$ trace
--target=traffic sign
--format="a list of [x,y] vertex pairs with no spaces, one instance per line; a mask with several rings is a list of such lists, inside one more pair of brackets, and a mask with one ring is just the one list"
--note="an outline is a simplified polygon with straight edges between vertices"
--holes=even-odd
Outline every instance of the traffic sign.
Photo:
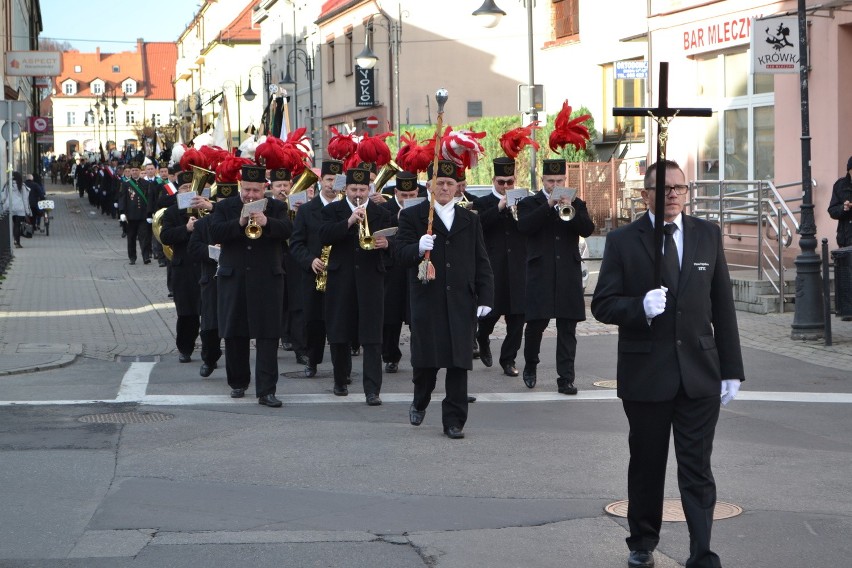
[[373,116],[368,116],[365,122],[366,126],[370,129],[374,129],[378,127],[379,125],[379,121],[377,117]]
[[7,141],[15,141],[19,138],[21,133],[21,129],[20,125],[16,122],[5,122],[0,129],[0,133],[2,133],[2,137]]
[[29,117],[29,131],[37,133],[44,133],[48,131],[48,120],[43,117]]

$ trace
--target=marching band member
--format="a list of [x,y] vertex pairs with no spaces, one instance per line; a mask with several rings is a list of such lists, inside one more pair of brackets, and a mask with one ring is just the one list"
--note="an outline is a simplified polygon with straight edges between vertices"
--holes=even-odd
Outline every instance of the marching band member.
[[[255,369],[255,389],[259,404],[278,408],[283,404],[275,396],[278,374],[277,352],[284,295],[284,276],[282,266],[283,243],[290,235],[292,227],[283,204],[266,198],[265,211],[243,215],[243,205],[263,198],[265,186],[265,167],[247,165],[242,167],[239,195],[224,200],[215,206],[209,232],[213,241],[222,244],[217,275],[219,332],[225,338],[227,375],[233,399],[243,397],[251,379],[250,354],[250,339],[254,338],[257,349]],[[250,238],[248,234],[256,234],[261,233],[258,238]]]
[[150,264],[151,246],[151,228],[154,194],[149,190],[149,185],[140,175],[140,168],[144,157],[140,154],[129,161],[130,177],[122,183],[118,199],[118,206],[121,222],[125,223],[129,264],[134,265],[137,259],[136,246],[137,240],[144,264]]
[[321,244],[331,246],[327,267],[328,277],[325,298],[326,325],[334,371],[334,394],[340,396],[348,395],[347,381],[351,363],[351,343],[357,338],[363,347],[363,386],[367,404],[371,406],[381,405],[380,393],[382,382],[381,352],[384,293],[384,267],[379,250],[388,248],[388,239],[383,236],[372,237],[368,231],[387,228],[393,224],[390,213],[369,200],[370,171],[351,167],[346,173],[345,199],[322,208],[322,224],[319,232]]

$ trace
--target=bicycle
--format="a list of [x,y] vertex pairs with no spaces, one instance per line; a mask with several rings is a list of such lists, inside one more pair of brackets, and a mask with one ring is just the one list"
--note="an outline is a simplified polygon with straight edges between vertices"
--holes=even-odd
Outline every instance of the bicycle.
[[38,202],[38,208],[44,212],[43,221],[44,219],[45,236],[49,236],[50,234],[49,228],[51,216],[51,213],[54,208],[54,200],[43,200]]

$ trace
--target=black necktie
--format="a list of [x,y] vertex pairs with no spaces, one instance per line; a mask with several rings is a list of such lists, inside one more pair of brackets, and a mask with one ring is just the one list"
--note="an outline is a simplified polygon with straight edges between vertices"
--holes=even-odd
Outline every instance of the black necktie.
[[664,265],[668,274],[669,288],[673,293],[677,291],[680,269],[677,246],[673,237],[673,233],[678,229],[677,224],[671,223],[664,225],[664,232],[665,236],[664,245]]

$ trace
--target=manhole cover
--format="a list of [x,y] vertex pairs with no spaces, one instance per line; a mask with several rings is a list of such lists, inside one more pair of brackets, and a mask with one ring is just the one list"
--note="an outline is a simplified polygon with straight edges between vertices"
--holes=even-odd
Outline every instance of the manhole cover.
[[617,380],[600,380],[593,383],[594,386],[602,388],[614,389],[617,388]]
[[[680,499],[665,499],[663,503],[663,521],[670,522],[686,522]],[[743,511],[741,507],[727,502],[717,502],[715,507],[713,516],[714,520],[718,520],[730,518],[740,515]],[[628,500],[621,500],[608,505],[603,509],[611,515],[626,518],[627,514]]]
[[126,424],[147,423],[164,421],[172,419],[174,415],[158,412],[122,412],[120,413],[109,413],[86,415],[78,418],[78,421],[86,423],[113,424]]

